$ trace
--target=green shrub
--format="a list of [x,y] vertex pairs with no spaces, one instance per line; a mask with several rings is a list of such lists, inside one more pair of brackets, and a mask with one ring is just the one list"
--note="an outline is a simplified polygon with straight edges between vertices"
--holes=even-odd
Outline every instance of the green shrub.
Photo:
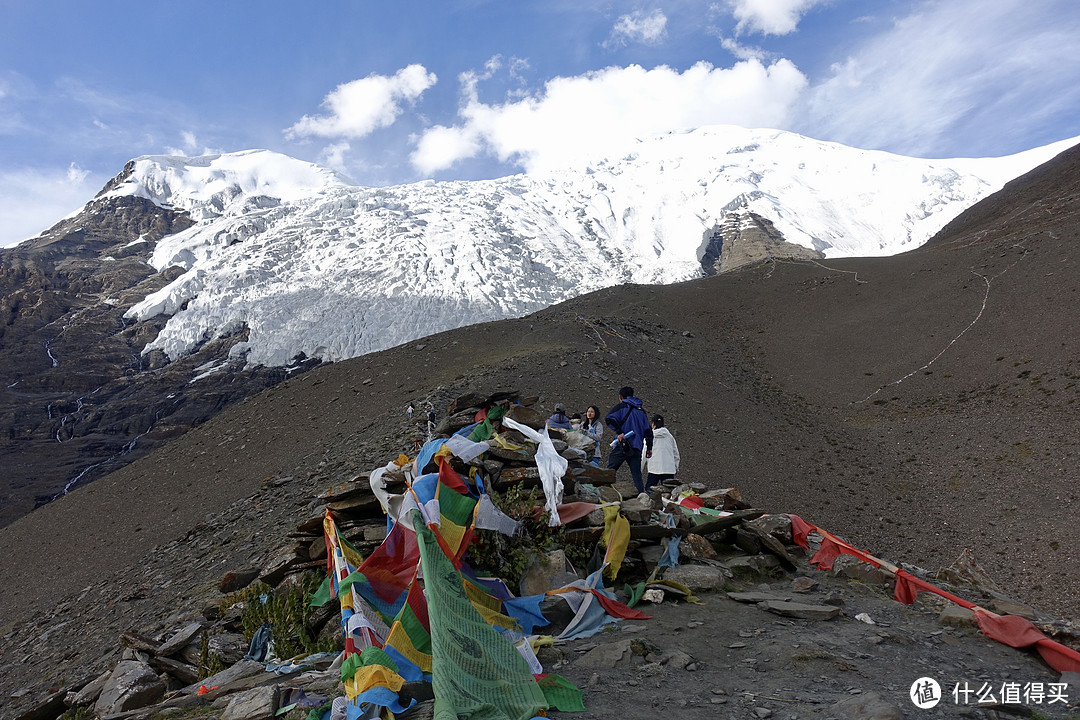
[[546,510],[536,518],[535,513],[536,507],[544,505],[538,487],[526,489],[521,483],[508,488],[502,493],[490,492],[491,500],[503,513],[522,523],[522,532],[512,537],[508,537],[494,530],[476,530],[469,552],[470,563],[475,570],[492,574],[500,578],[513,590],[517,588],[533,556],[566,547],[562,526],[548,527],[550,515]]
[[250,640],[265,622],[271,627],[275,656],[285,659],[309,653],[335,650],[333,638],[312,638],[305,627],[315,609],[310,606],[311,597],[322,582],[322,575],[312,572],[305,572],[301,577],[301,582],[290,586],[287,591],[280,593],[260,582],[226,596],[221,605],[222,614],[238,603],[245,603],[241,618],[243,634]]

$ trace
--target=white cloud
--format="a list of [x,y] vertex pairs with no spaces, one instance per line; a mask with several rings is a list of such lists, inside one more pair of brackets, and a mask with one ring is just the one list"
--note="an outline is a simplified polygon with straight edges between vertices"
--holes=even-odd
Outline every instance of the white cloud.
[[768,53],[761,49],[756,47],[744,45],[734,39],[721,37],[720,39],[722,47],[738,59],[743,60],[755,59],[765,62],[768,57]]
[[68,182],[75,186],[81,185],[86,178],[90,175],[89,171],[79,167],[76,163],[72,162],[69,166],[66,175]]
[[472,76],[462,76],[464,102],[459,113],[464,123],[452,128],[441,126],[429,129],[419,139],[411,159],[415,167],[427,174],[445,170],[457,161],[486,152],[535,172],[560,167],[585,157],[622,152],[636,138],[713,124],[733,124],[751,127],[775,127],[785,125],[791,107],[807,83],[805,77],[789,60],[780,60],[767,66],[754,59],[723,69],[701,61],[682,73],[663,65],[648,71],[639,66],[611,67],[583,75],[549,80],[541,93],[496,106],[479,102]]
[[327,115],[303,117],[286,131],[286,138],[293,139],[315,136],[334,138],[361,138],[377,129],[390,126],[402,112],[402,103],[413,103],[429,88],[436,83],[437,77],[418,64],[412,64],[400,70],[392,76],[372,75],[340,85],[326,96],[321,105],[329,111]]
[[457,162],[477,155],[481,149],[481,139],[479,133],[473,128],[448,127],[439,125],[426,130],[417,140],[417,147],[410,157],[413,166],[421,173],[426,176],[450,167]]
[[667,16],[660,10],[655,10],[648,14],[638,10],[632,13],[620,16],[616,22],[609,37],[602,45],[607,48],[624,46],[631,42],[640,42],[646,44],[655,44],[661,41],[666,35]]
[[193,152],[197,149],[198,145],[195,134],[190,131],[182,131],[181,134],[184,149],[189,152]]
[[[225,150],[204,145],[201,148],[196,136],[192,131],[180,131],[180,134],[182,143],[180,147],[175,147],[167,144],[162,151],[166,155],[193,157],[199,156],[223,154]],[[154,141],[152,137],[147,137],[144,143],[152,145]]]
[[72,162],[67,168],[54,168],[45,170],[25,169],[0,172],[0,217],[3,221],[0,225],[0,247],[11,246],[39,234],[86,203],[108,178],[96,177]]
[[345,160],[345,155],[351,148],[349,142],[344,142],[335,143],[324,147],[319,157],[319,163],[330,168],[344,173],[346,169]]
[[1080,105],[1080,76],[1075,58],[1075,38],[1080,36],[1080,20],[1070,0],[1001,0],[991,4],[976,0],[951,0],[947,2],[922,2],[914,13],[895,22],[888,32],[867,40],[848,57],[832,66],[830,75],[807,92],[799,132],[851,145],[914,155],[978,154],[977,142],[987,148],[1016,147],[1010,137],[1044,124],[1046,128],[1074,116]]
[[738,21],[736,33],[755,32],[767,35],[785,35],[795,31],[803,15],[816,5],[820,4],[825,0],[728,0],[728,5],[734,18]]

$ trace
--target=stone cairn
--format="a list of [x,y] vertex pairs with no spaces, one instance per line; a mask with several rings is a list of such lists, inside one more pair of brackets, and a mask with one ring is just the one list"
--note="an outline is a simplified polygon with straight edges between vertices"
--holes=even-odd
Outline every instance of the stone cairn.
[[[284,707],[295,705],[290,718],[303,718],[320,703],[343,694],[334,653],[319,653],[297,659],[252,660],[253,640],[241,632],[242,601],[222,611],[220,602],[208,606],[201,617],[154,638],[127,631],[120,636],[121,660],[112,669],[50,695],[14,720],[52,720],[67,712],[69,717],[145,718],[170,709],[212,705],[222,709],[222,720],[268,720]],[[790,519],[751,508],[734,488],[709,490],[694,481],[656,489],[651,493],[625,499],[615,489],[615,472],[588,464],[595,448],[590,440],[549,430],[556,450],[569,461],[564,478],[564,502],[617,503],[630,525],[630,539],[618,583],[661,578],[644,596],[645,601],[662,602],[723,590],[730,578],[791,573],[807,552],[792,543]],[[386,535],[386,517],[365,472],[319,493],[313,512],[288,533],[288,540],[265,566],[228,572],[219,585],[223,594],[238,592],[258,580],[279,594],[298,584],[303,571],[326,572],[326,546],[322,528],[325,509],[332,512],[340,532],[365,556],[380,545]],[[495,446],[467,464],[454,457],[451,465],[465,479],[473,467],[485,478],[485,486],[500,492],[515,485],[533,486],[541,483],[535,460],[536,444],[510,428],[499,433],[525,450],[506,450]],[[488,395],[468,393],[452,401],[434,433],[443,438],[476,422],[477,413],[501,405],[507,417],[536,430],[544,430],[548,416],[536,407],[538,398],[523,398],[515,391]],[[760,592],[729,592],[728,597],[783,616],[827,620],[841,613],[836,605],[810,605]],[[561,550],[535,563],[519,585],[525,594],[540,593],[567,581],[567,573],[585,576],[567,563]],[[598,509],[563,527],[565,543],[592,546],[602,539],[604,513]],[[340,609],[331,601],[310,615],[305,628],[311,637],[336,638],[340,646]],[[888,585],[892,578],[878,569],[841,559],[835,572],[866,582]],[[703,521],[699,514],[672,501],[690,492],[705,506],[728,514]],[[404,492],[410,464],[398,469],[390,464],[386,488],[391,493]],[[680,537],[679,562],[675,567],[657,569],[672,537]],[[551,611],[545,633],[558,634],[572,614]],[[399,717],[431,717],[430,700]],[[430,697],[430,686],[405,689],[420,701]],[[208,676],[207,656],[213,656],[224,669]],[[807,591],[817,582],[803,576]]]

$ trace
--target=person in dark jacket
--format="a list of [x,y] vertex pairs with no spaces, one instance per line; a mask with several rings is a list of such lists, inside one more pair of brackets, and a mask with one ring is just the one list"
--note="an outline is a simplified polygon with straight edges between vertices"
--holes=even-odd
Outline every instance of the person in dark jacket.
[[554,409],[554,413],[548,418],[547,425],[548,429],[565,430],[570,430],[572,427],[570,419],[567,415],[566,406],[562,403],[557,403]]
[[639,494],[644,492],[641,471],[641,460],[643,443],[652,443],[652,431],[649,418],[643,407],[642,401],[634,396],[634,388],[625,385],[619,392],[619,402],[609,412],[605,418],[605,423],[617,436],[608,458],[607,469],[617,470],[624,462],[628,464],[635,488]]

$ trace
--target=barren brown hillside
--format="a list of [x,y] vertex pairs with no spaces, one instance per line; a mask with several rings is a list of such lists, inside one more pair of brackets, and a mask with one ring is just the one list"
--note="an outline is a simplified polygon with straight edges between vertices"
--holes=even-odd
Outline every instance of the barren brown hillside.
[[[178,582],[146,590],[157,602],[217,582],[226,566],[171,566],[169,554],[148,554],[226,510],[235,515],[235,537],[270,544],[313,491],[407,451],[404,408],[412,401],[513,388],[541,396],[541,405],[610,406],[620,385],[633,384],[649,411],[664,413],[685,457],[680,475],[716,487],[736,486],[761,509],[796,513],[881,557],[936,569],[970,548],[989,575],[1014,597],[1059,616],[1080,617],[1080,469],[1080,326],[1076,323],[1080,283],[1080,150],[1074,148],[968,212],[922,249],[890,258],[761,263],[736,272],[671,287],[613,287],[521,319],[468,327],[309,372],[241,403],[146,458],[0,529],[0,631],[55,605],[151,561]],[[295,477],[258,507],[232,504],[257,492],[267,478]],[[128,618],[117,616],[80,632],[114,636]],[[18,664],[18,652],[5,648],[0,665]]]

